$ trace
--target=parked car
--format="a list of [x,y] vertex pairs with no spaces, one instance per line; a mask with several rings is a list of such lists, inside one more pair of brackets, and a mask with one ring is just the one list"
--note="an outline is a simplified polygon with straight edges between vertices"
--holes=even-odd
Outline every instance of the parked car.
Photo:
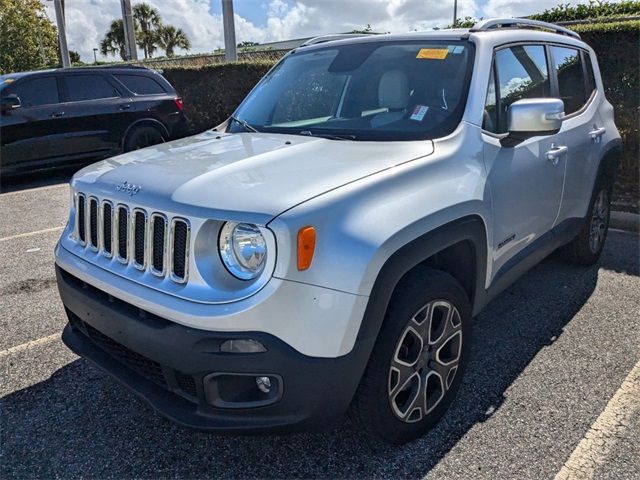
[[120,156],[79,171],[72,181],[73,208],[55,251],[58,286],[69,320],[62,337],[71,350],[95,362],[163,414],[183,425],[220,432],[301,430],[330,425],[348,411],[358,426],[387,442],[403,443],[421,436],[438,422],[454,400],[469,358],[472,317],[527,270],[559,247],[567,260],[590,266],[600,257],[608,230],[610,197],[621,144],[593,50],[573,32],[557,26],[521,19],[480,21],[473,29],[311,40],[288,54],[252,91],[228,121],[216,130]]
[[181,98],[170,84],[157,72],[139,67],[92,67],[7,74],[0,76],[0,170],[3,175],[72,164],[85,159],[100,159],[177,138],[188,132]]

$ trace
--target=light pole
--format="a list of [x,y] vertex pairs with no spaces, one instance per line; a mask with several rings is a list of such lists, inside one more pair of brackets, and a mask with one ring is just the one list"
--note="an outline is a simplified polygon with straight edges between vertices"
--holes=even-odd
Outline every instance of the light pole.
[[99,48],[93,48],[94,58],[94,64],[98,65],[97,64],[97,54],[96,56],[98,49]]
[[70,68],[70,61],[66,37],[65,21],[63,9],[62,5],[61,0],[54,0],[54,6],[58,31],[60,51],[60,55],[62,63],[63,68]]
[[130,0],[121,0],[121,6],[122,10],[125,44],[128,55],[127,60],[131,60],[138,61],[136,43],[135,39],[134,22],[132,11],[131,2]]
[[457,18],[457,0],[454,0],[454,4],[453,19],[453,28],[457,27],[456,26]]
[[233,0],[222,0],[223,26],[224,30],[225,50],[225,59],[228,61],[237,61],[237,59],[235,29],[233,7]]

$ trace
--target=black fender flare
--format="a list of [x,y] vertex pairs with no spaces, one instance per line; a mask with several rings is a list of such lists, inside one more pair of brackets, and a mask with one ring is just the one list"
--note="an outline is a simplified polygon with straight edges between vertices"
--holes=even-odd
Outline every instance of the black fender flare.
[[623,144],[621,139],[617,139],[610,142],[607,146],[599,161],[598,169],[595,181],[596,182],[601,178],[606,178],[608,183],[613,186],[623,153]]
[[486,227],[480,216],[474,215],[469,215],[453,221],[424,234],[406,244],[390,256],[380,270],[375,280],[358,334],[358,341],[375,341],[380,330],[391,297],[397,285],[407,272],[439,252],[451,246],[464,241],[470,242],[473,247],[475,262],[475,273],[473,293],[471,300],[474,316],[485,304],[485,282],[488,252]]

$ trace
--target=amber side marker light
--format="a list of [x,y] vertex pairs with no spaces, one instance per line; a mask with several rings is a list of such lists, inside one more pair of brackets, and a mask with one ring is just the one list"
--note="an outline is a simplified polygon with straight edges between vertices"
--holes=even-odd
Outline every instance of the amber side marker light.
[[311,226],[303,227],[298,231],[297,240],[297,267],[299,271],[307,270],[311,265],[313,259],[316,239],[316,233],[315,228]]

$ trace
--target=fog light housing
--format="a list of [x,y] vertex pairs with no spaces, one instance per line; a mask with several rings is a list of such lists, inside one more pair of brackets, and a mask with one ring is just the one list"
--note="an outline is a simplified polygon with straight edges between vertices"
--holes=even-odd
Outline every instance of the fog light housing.
[[252,339],[231,339],[223,342],[220,347],[220,352],[231,353],[259,353],[267,351],[266,347],[260,342],[256,340]]
[[268,394],[270,392],[271,386],[271,382],[269,377],[267,376],[259,376],[261,377],[256,377],[256,384],[259,390],[264,393]]
[[209,404],[218,408],[254,408],[266,406],[275,403],[281,399],[283,390],[283,382],[281,377],[275,374],[237,373],[213,373],[206,376],[203,381],[205,397]]

